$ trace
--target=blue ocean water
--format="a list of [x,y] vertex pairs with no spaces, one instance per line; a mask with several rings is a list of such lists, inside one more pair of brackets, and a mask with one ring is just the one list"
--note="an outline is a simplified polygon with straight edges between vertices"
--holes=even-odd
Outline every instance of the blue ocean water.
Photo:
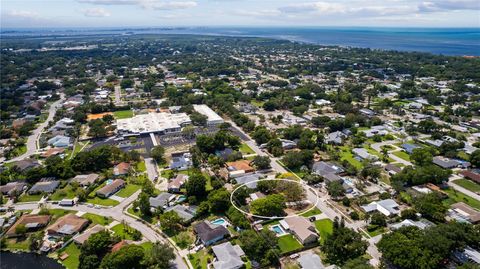
[[153,28],[148,27],[144,28],[110,28],[44,29],[40,30],[26,29],[12,31],[12,29],[2,31],[0,36],[25,34],[36,35],[34,34],[59,35],[123,34],[127,33],[132,34],[191,34],[206,35],[262,37],[272,38],[325,45],[332,45],[403,51],[417,51],[448,55],[465,55],[480,56],[480,28],[383,28],[361,27],[183,27]]

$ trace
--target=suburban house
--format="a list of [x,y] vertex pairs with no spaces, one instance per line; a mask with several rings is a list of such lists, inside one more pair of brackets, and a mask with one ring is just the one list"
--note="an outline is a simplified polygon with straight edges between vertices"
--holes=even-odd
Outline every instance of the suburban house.
[[450,219],[453,219],[459,222],[467,222],[472,224],[476,224],[480,223],[480,211],[477,210],[466,204],[462,202],[457,202],[459,203],[452,204],[449,209],[447,214]]
[[480,184],[480,171],[474,170],[464,170],[459,173],[464,176],[464,177],[469,179],[479,184]]
[[215,225],[205,221],[202,221],[202,222],[195,224],[193,228],[199,239],[205,246],[208,246],[222,240],[230,235],[229,231],[223,226],[221,225]]
[[317,269],[321,269],[325,268],[321,262],[321,260],[319,256],[315,254],[310,252],[311,253],[305,253],[303,254],[297,259],[302,269],[309,269],[313,268]]
[[191,158],[190,153],[182,153],[178,154],[172,154],[172,159],[170,165],[170,169],[175,169],[180,171],[189,169],[192,165],[192,161]]
[[93,184],[99,177],[99,175],[94,173],[90,173],[92,174],[78,175],[76,176],[70,181],[74,182],[78,182],[80,186],[87,186]]
[[171,211],[172,211],[176,212],[181,219],[185,222],[187,223],[191,221],[195,216],[196,212],[196,207],[192,206],[187,206],[176,204],[178,205],[176,205],[165,210],[166,212]]
[[121,189],[125,186],[125,181],[121,179],[115,179],[114,181],[109,184],[106,185],[97,191],[96,194],[97,196],[106,198],[112,195]]
[[432,226],[435,225],[435,224],[425,219],[419,220],[420,221],[415,221],[410,219],[406,219],[401,222],[394,224],[393,224],[389,227],[394,230],[404,227],[407,227],[414,226],[418,228],[423,230],[424,229]]
[[280,224],[285,231],[290,231],[296,238],[300,242],[304,245],[315,242],[317,241],[319,237],[314,227],[311,222],[302,217],[296,216],[295,217],[291,217],[280,220]]
[[189,178],[189,176],[184,174],[178,174],[177,176],[168,183],[168,188],[167,186],[168,192],[175,193],[180,193],[183,186],[188,180]]
[[114,167],[113,172],[113,173],[115,176],[126,175],[129,173],[130,168],[130,164],[126,162],[121,162]]
[[361,206],[362,209],[367,213],[378,211],[386,216],[397,215],[400,213],[399,206],[393,199],[384,199],[386,200],[374,201],[367,205]]
[[412,154],[414,149],[418,148],[422,148],[421,147],[415,144],[413,144],[405,143],[401,145],[402,149],[409,154]]
[[164,193],[160,193],[158,196],[149,198],[150,206],[154,208],[164,208],[170,205],[168,204],[175,199],[176,195],[166,192],[162,192]]
[[332,182],[337,181],[341,183],[343,182],[343,179],[338,175],[343,174],[344,170],[341,166],[328,162],[321,161],[319,162],[315,162],[313,165],[312,169],[312,173],[318,175],[322,177],[328,182]]
[[56,190],[60,183],[60,181],[58,180],[53,180],[53,178],[43,178],[38,182],[31,187],[28,191],[28,194],[48,193],[52,193]]
[[234,179],[236,183],[237,184],[239,185],[246,184],[246,187],[251,188],[256,188],[257,184],[257,180],[261,179],[264,176],[262,175],[257,173],[253,173],[253,174],[244,175],[239,177],[237,177]]
[[73,237],[73,241],[78,244],[81,245],[83,245],[90,237],[92,235],[101,231],[105,230],[105,227],[101,225],[97,224],[96,225],[88,229],[82,233],[77,235]]
[[41,154],[41,157],[46,158],[48,158],[52,156],[56,156],[65,152],[65,149],[63,148],[51,148]]
[[89,221],[83,218],[79,217],[72,213],[66,215],[61,217],[53,224],[47,228],[48,234],[52,235],[63,236],[68,235],[72,235],[79,232],[89,225]]
[[13,163],[13,165],[18,167],[20,171],[23,171],[40,166],[40,164],[37,160],[33,159],[24,159]]
[[401,172],[402,170],[402,168],[393,164],[387,164],[384,168],[386,172],[388,172],[389,175],[392,176],[396,174]]
[[326,138],[325,141],[326,143],[331,144],[341,145],[346,137],[347,136],[343,133],[339,131],[334,131],[336,132],[329,133]]
[[378,160],[378,157],[369,153],[366,149],[362,148],[354,148],[353,150],[352,148],[352,153],[355,154],[356,157],[362,160],[369,160],[374,161]]
[[13,195],[22,193],[23,191],[27,186],[28,185],[24,182],[23,182],[13,181],[15,182],[10,182],[4,185],[0,186],[0,192],[4,195],[12,196]]
[[54,147],[63,148],[69,147],[71,145],[70,140],[71,142],[71,138],[66,136],[58,135],[52,138],[47,141],[48,144]]
[[221,158],[225,161],[227,161],[230,155],[234,153],[234,150],[230,148],[226,148],[222,150],[217,150],[215,153],[216,156]]
[[262,193],[257,191],[258,192],[256,192],[249,194],[250,201],[254,201],[261,198],[265,198],[266,196],[266,195]]
[[233,177],[233,178],[244,175],[244,174],[251,173],[255,171],[255,169],[250,165],[251,161],[247,160],[237,160],[239,161],[231,162],[227,162],[226,164],[228,172],[229,177]]
[[238,269],[244,267],[244,263],[241,258],[246,255],[239,245],[232,245],[229,241],[215,246],[212,246],[212,250],[216,260],[213,261],[213,269]]
[[6,237],[13,237],[17,236],[16,231],[16,227],[19,225],[24,225],[28,232],[34,231],[37,230],[42,227],[46,226],[50,220],[51,215],[43,215],[23,214],[18,220],[15,224],[10,227],[5,234]]
[[461,165],[467,165],[462,163],[456,160],[443,157],[439,156],[435,156],[434,158],[433,156],[433,163],[445,169],[450,169],[455,168]]

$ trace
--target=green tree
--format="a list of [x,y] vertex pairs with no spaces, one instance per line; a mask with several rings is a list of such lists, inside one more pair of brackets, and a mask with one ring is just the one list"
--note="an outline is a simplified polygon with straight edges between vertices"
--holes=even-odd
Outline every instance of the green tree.
[[26,234],[27,230],[26,226],[23,224],[22,223],[18,224],[15,228],[15,234],[22,236]]
[[256,143],[260,145],[268,142],[272,137],[272,135],[270,131],[264,127],[257,127],[253,133],[252,132],[251,136],[256,142]]
[[470,162],[472,165],[476,167],[480,167],[480,150],[475,150],[470,156]]
[[80,255],[79,260],[79,269],[95,269],[99,268],[101,262],[98,256],[94,255]]
[[442,202],[442,199],[439,194],[435,193],[432,193],[424,195],[418,197],[413,200],[414,208],[417,212],[421,213],[423,217],[435,222],[443,222],[447,208]]
[[100,267],[102,269],[117,269],[130,268],[134,269],[139,268],[144,268],[142,263],[144,256],[144,252],[142,247],[138,245],[132,245],[128,245],[123,247],[119,250],[115,252],[107,254],[102,261]]
[[171,262],[175,259],[175,255],[174,250],[171,246],[166,243],[156,242],[150,250],[146,255],[145,263],[149,269],[161,269],[170,268]]
[[326,256],[328,262],[339,265],[343,265],[346,261],[360,257],[365,254],[368,244],[366,241],[362,240],[362,236],[358,233],[344,226],[343,220],[340,222],[335,218],[333,228],[333,232],[329,237],[328,235],[326,239],[323,246],[321,247]]
[[190,176],[188,182],[187,180],[186,187],[187,195],[189,196],[193,196],[198,198],[202,198],[206,196],[206,180],[204,176],[200,173],[195,173]]
[[149,195],[144,192],[142,192],[139,197],[138,204],[139,209],[143,217],[144,216],[150,216],[151,214],[149,198]]
[[327,190],[330,195],[333,199],[338,199],[339,197],[343,197],[345,194],[345,189],[344,189],[342,184],[338,181],[332,181],[327,184]]
[[270,162],[270,158],[268,156],[264,156],[256,155],[252,161],[252,162],[255,167],[260,170],[267,169],[271,168]]
[[150,154],[151,156],[158,164],[163,165],[166,163],[164,156],[165,152],[165,149],[161,146],[154,146],[151,150]]
[[40,232],[33,233],[28,237],[29,247],[30,251],[37,251],[41,246],[43,242],[43,232],[39,231]]
[[208,117],[204,115],[197,112],[194,112],[190,114],[190,119],[192,120],[192,124],[196,126],[206,126],[208,118]]
[[385,216],[382,213],[376,212],[372,214],[370,218],[370,224],[382,227],[386,227],[387,224]]
[[230,194],[226,189],[222,188],[222,189],[215,190],[209,193],[208,196],[208,202],[210,206],[210,210],[215,213],[224,212],[225,212],[225,209],[229,207],[230,203]]
[[[242,248],[250,259],[258,261],[265,266],[274,262],[278,260],[279,256],[277,251],[277,247],[278,239],[274,233],[268,229],[264,229],[257,233],[253,230],[249,229],[242,232],[239,237],[239,241]],[[274,251],[269,253],[270,249]]]
[[433,160],[433,157],[431,153],[428,149],[424,148],[417,148],[413,149],[411,156],[410,154],[410,159],[416,164],[422,166],[429,164],[431,164]]
[[182,220],[177,213],[178,212],[172,211],[168,211],[164,213],[159,217],[160,224],[162,229],[166,231],[174,231],[182,221]]
[[285,197],[280,194],[272,194],[265,197],[255,200],[250,203],[250,208],[252,213],[257,215],[266,216],[280,216],[284,215],[284,211],[282,211],[286,208],[285,201]]
[[352,259],[347,261],[342,267],[342,269],[374,269],[374,267],[370,265],[368,260],[366,258],[360,257],[358,258]]

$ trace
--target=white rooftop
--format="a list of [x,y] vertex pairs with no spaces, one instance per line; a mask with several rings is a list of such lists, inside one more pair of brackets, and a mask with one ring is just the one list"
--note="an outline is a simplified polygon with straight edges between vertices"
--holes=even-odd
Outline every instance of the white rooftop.
[[120,131],[124,131],[132,133],[145,133],[162,132],[166,132],[180,128],[184,125],[192,123],[188,115],[184,113],[178,113],[174,114],[163,112],[155,113],[157,112],[152,112],[147,114],[137,115],[131,118],[117,120],[117,129]]

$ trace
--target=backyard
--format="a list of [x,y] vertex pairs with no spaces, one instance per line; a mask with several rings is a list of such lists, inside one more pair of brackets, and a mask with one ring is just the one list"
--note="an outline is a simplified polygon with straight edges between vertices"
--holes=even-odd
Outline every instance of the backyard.
[[406,161],[410,161],[410,157],[409,154],[404,151],[396,151],[392,153],[394,155]]
[[83,215],[82,214],[82,218],[85,218],[91,221],[93,225],[94,224],[99,224],[105,226],[111,223],[112,221],[112,219],[110,217],[102,216],[91,213],[87,213]]
[[74,243],[70,243],[59,255],[61,256],[63,253],[67,253],[69,257],[62,261],[62,264],[68,269],[74,269],[78,268],[79,264],[80,249]]
[[447,189],[443,191],[446,192],[448,196],[448,198],[443,201],[446,206],[459,202],[463,202],[475,208],[480,210],[480,201],[477,200],[473,198],[451,188]]
[[212,255],[207,252],[206,249],[203,249],[194,254],[188,254],[188,257],[193,266],[193,268],[198,269],[207,269],[208,261],[213,259]]
[[131,184],[127,184],[125,188],[122,189],[114,195],[125,198],[130,196],[142,187],[139,185]]
[[133,111],[131,110],[121,110],[119,111],[114,111],[113,114],[116,119],[122,119],[129,118],[133,117]]
[[320,237],[320,242],[323,243],[327,236],[332,234],[333,232],[333,222],[329,219],[322,219],[314,222],[316,228],[319,233]]
[[242,154],[247,155],[256,153],[247,145],[248,144],[242,143],[239,148],[239,150]]
[[289,234],[288,235],[284,235],[279,237],[278,240],[278,245],[280,249],[281,253],[285,253],[296,250],[300,249],[303,247],[301,243],[296,240],[293,235]]

